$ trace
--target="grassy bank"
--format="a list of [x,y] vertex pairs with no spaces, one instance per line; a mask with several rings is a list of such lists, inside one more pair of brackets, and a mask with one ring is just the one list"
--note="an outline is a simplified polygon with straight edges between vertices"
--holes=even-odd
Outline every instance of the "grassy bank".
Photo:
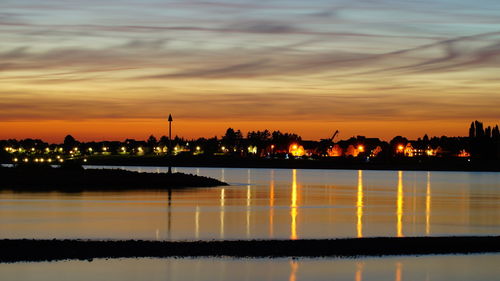
[[53,168],[49,166],[24,166],[20,165],[12,168],[0,167],[0,176],[1,182],[0,189],[6,190],[23,191],[50,191],[77,192],[91,190],[103,191],[110,190],[124,190],[153,189],[157,190],[177,188],[222,186],[227,184],[212,178],[180,173],[144,173],[134,172],[117,169],[84,169],[80,167],[69,167]]
[[491,236],[489,237],[417,237],[395,238],[360,238],[325,240],[274,240],[183,242],[167,242],[130,240],[126,241],[96,241],[74,240],[0,240],[0,262],[35,261],[74,259],[90,260],[94,258],[154,257],[188,257],[211,256],[252,257],[345,257],[368,256],[403,255],[454,254],[489,253],[500,252],[500,236]]

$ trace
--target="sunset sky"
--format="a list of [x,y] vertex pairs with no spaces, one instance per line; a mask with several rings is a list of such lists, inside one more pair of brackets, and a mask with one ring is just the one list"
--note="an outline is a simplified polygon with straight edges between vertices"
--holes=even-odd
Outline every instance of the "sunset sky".
[[123,139],[128,138],[145,139],[152,134],[159,136],[167,133],[167,117],[170,112],[174,117],[174,134],[188,138],[221,136],[229,126],[243,131],[268,129],[295,132],[307,139],[328,138],[338,129],[342,139],[358,134],[390,140],[396,134],[414,138],[424,135],[466,136],[470,122],[477,119],[489,126],[500,122],[500,1],[496,0],[342,0],[278,1],[246,0],[194,1],[136,0],[0,0],[0,139],[30,137],[59,142],[69,133],[79,140]]

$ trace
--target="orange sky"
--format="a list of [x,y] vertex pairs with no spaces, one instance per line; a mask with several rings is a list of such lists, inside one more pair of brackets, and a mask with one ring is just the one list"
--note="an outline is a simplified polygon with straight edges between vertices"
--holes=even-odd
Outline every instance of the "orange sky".
[[96,0],[63,2],[59,1],[4,0],[0,7],[0,138],[42,138],[48,141],[61,141],[67,133],[81,140],[123,139],[128,138],[144,139],[152,134],[159,136],[166,133],[166,124],[161,120],[172,113],[176,121],[174,134],[189,138],[221,136],[229,126],[246,131],[268,129],[299,133],[306,139],[328,138],[336,129],[341,131],[340,138],[361,135],[389,140],[397,134],[415,138],[424,135],[466,136],[470,121],[479,120],[487,124],[499,124],[500,84],[500,26],[497,13],[500,3],[484,0],[471,1],[457,0],[456,6],[444,0],[422,2],[418,1],[269,1],[256,3],[222,0],[216,2],[192,1],[162,3],[150,0],[131,0],[119,5]]
[[[297,120],[277,122],[207,122],[192,120],[173,120],[173,134],[187,138],[210,137],[216,136],[220,138],[228,127],[239,129],[245,134],[250,130],[262,130],[266,128],[271,130],[279,130],[283,132],[294,132],[309,140],[317,140],[331,137],[336,130],[340,131],[337,140],[346,139],[352,136],[363,135],[369,137],[378,137],[384,140],[388,141],[398,134],[411,138],[421,137],[426,133],[430,136],[441,136],[443,131],[452,132],[449,136],[465,136],[468,131],[468,125],[461,122],[447,122],[446,127],[438,126],[432,121],[426,122],[360,122],[306,122]],[[62,142],[66,134],[70,134],[80,141],[103,140],[123,140],[127,138],[133,138],[137,140],[145,140],[151,135],[158,137],[168,134],[168,126],[166,120],[149,119],[145,120],[106,120],[17,122],[1,123],[0,128],[0,139],[6,139],[13,135],[19,138],[27,138],[35,136],[44,140],[57,143]]]

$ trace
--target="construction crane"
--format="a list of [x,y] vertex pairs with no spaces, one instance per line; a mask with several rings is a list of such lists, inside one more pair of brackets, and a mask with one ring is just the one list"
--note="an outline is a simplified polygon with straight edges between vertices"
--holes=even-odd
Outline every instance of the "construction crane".
[[336,130],[332,137],[331,136],[330,140],[333,144],[334,141],[334,138],[340,133],[338,132],[340,131]]

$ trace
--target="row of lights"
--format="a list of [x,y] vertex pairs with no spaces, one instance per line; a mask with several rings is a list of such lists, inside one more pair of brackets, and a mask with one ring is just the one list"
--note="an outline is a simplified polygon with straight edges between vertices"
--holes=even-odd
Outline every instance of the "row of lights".
[[[60,158],[58,159],[54,159],[54,160],[50,158],[46,159],[42,158],[35,158],[33,161],[37,163],[43,163],[45,162],[49,163],[56,162],[56,161],[61,163],[64,162],[64,159]],[[21,160],[22,159],[14,158],[13,157],[13,162],[16,163],[20,162],[21,161],[26,163],[30,162],[30,160],[29,158],[25,158]]]
[[[69,151],[70,154],[74,154],[78,152],[79,152],[79,147],[75,147]],[[14,148],[10,147],[5,147],[5,150],[12,153],[17,151],[19,151]],[[154,147],[154,150],[163,151],[161,150],[166,151],[166,147],[162,149],[161,147]],[[56,152],[63,152],[63,148],[57,148],[53,151]],[[122,152],[126,152],[128,148],[124,147],[119,148]],[[140,152],[144,152],[144,149],[141,147],[137,147],[137,151]],[[101,151],[106,152],[110,149],[107,147],[103,147]],[[93,152],[95,150],[94,149],[90,147],[86,150],[89,152]],[[201,149],[198,145],[195,150],[200,151]],[[50,148],[46,148],[45,150],[46,152],[50,152]],[[31,148],[30,150],[34,152],[36,148]],[[178,150],[178,147],[175,147],[174,150]],[[21,149],[18,150],[21,151]],[[223,149],[224,151],[224,146]]]

